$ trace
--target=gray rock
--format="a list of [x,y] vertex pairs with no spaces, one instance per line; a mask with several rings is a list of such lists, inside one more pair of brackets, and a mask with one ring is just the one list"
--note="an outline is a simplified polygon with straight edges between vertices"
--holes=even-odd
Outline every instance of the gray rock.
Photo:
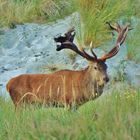
[[18,70],[14,70],[6,71],[0,74],[0,97],[2,95],[6,95],[4,97],[8,98],[9,96],[9,94],[7,94],[6,87],[6,85],[9,80],[10,79],[21,74],[27,73],[26,72],[26,70],[24,69],[16,69]]
[[[74,55],[74,58],[71,58],[67,50],[63,50],[57,53],[56,49],[56,45],[53,38],[67,31],[72,25],[73,20],[79,20],[79,15],[76,13],[68,17],[63,20],[59,20],[55,23],[45,24],[40,25],[31,23],[32,24],[17,25],[17,28],[4,30],[2,35],[0,35],[0,89],[2,90],[1,95],[3,94],[5,97],[6,90],[5,86],[9,79],[18,75],[25,73],[48,73],[54,71],[52,70],[68,69],[81,70],[87,67],[88,63],[85,59],[78,55]],[[110,79],[110,84],[114,85],[113,83],[114,81],[118,83],[125,81],[129,83],[133,86],[138,88],[140,81],[140,65],[134,63],[126,60],[127,52],[127,46],[123,45],[120,50],[118,54],[112,58],[106,61],[106,63],[108,66],[108,72]],[[108,48],[106,52],[101,49],[93,49],[99,58],[100,57],[111,49]],[[115,43],[113,38],[113,41],[104,46],[114,46]],[[108,85],[106,91],[111,90],[109,87],[113,87]],[[91,53],[89,49],[85,49],[89,53]],[[77,45],[77,40],[75,40],[75,41]]]
[[0,74],[0,84],[7,82],[7,81],[13,77],[14,77],[21,74],[26,73],[26,70],[23,68],[19,69],[8,71],[3,72],[5,73]]
[[140,88],[140,65],[135,63],[132,61],[127,61],[125,65],[126,65],[124,70],[125,78],[132,86],[136,88]]
[[125,94],[128,90],[128,92],[133,89],[132,88],[127,82],[128,81],[119,81],[117,82],[111,82],[106,85],[104,89],[104,93],[102,94],[101,99],[105,97],[103,96],[107,96],[111,94],[118,94],[116,95],[120,94],[118,95]]
[[18,25],[15,27],[17,28],[4,30],[3,34],[0,37],[0,87],[5,94],[6,90],[5,86],[9,79],[20,74],[27,73],[41,73],[45,71],[41,68],[54,64],[53,65],[71,64],[72,60],[68,56],[66,51],[57,52],[56,49],[56,45],[53,39],[55,37],[65,32],[74,25],[72,25],[73,18],[77,17],[77,13],[74,14],[68,17],[63,20],[58,20],[57,22],[48,24],[35,24],[31,23],[31,24]]
[[74,63],[72,66],[74,70],[80,70],[84,69],[88,66],[88,62],[84,59],[80,59],[75,62]]

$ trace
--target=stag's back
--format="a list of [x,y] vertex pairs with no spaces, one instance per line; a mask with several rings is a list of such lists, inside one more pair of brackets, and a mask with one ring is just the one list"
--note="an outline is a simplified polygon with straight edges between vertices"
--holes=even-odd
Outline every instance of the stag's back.
[[84,80],[83,78],[85,74],[85,71],[77,71],[64,70],[51,74],[27,74],[21,75],[11,79],[8,83],[7,86],[7,91],[9,92],[12,99],[15,105],[19,104],[21,102],[30,102],[30,103],[38,101],[37,102],[51,103],[54,102],[67,103],[69,104],[73,102],[74,101],[78,100],[80,101],[83,97],[83,91],[85,91],[84,87]]

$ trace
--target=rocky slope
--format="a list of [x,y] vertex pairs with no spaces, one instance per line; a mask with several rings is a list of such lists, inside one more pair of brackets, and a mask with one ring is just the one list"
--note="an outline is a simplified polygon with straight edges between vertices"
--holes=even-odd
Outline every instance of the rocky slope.
[[[0,91],[1,89],[0,95],[6,97],[10,96],[6,92],[5,86],[9,79],[20,74],[27,73],[46,73],[60,69],[65,69],[63,68],[72,69],[81,69],[87,66],[87,62],[79,56],[75,55],[68,51],[64,51],[58,52],[56,50],[56,45],[53,39],[55,37],[66,32],[69,28],[73,26],[72,21],[78,15],[74,14],[73,15],[66,18],[67,19],[59,20],[54,23],[41,25],[37,24],[31,24],[17,25],[15,29],[1,29],[0,32]],[[140,65],[134,63],[134,62],[126,60],[127,47],[123,45],[118,55],[107,61],[108,67],[108,72],[111,78],[111,81],[125,81],[134,87],[139,88],[140,78]],[[98,56],[106,52],[100,49],[94,49]],[[111,87],[110,85],[106,87]]]

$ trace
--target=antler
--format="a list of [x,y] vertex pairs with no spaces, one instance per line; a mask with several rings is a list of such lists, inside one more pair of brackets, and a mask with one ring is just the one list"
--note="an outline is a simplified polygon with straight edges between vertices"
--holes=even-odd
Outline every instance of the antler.
[[108,59],[116,55],[119,51],[120,47],[124,42],[127,35],[127,32],[130,30],[132,30],[128,28],[128,25],[124,27],[121,27],[117,22],[117,26],[112,26],[108,21],[107,23],[111,29],[116,30],[114,31],[118,32],[118,36],[115,46],[111,51],[100,58],[100,60],[105,61],[107,60],[105,59]]
[[[93,55],[94,56],[92,56],[85,52],[85,50],[83,49],[80,51],[78,48],[73,42],[75,35],[75,30],[73,26],[71,29],[70,29],[66,32],[64,37],[62,36],[60,36],[56,38],[54,38],[55,42],[60,43],[57,45],[57,49],[55,50],[59,51],[63,49],[70,49],[74,51],[75,52],[88,60],[92,61],[97,60],[97,56],[96,55],[93,51],[92,49],[91,51]],[[60,44],[61,42],[61,46]]]
[[75,35],[75,31],[74,27],[70,28],[65,34],[65,35],[68,41],[69,40],[71,42],[73,42]]
[[[97,56],[96,58],[94,54],[94,57],[85,52],[85,51],[83,48],[81,52],[76,45],[72,42],[68,41],[65,42],[60,45],[57,45],[57,49],[55,50],[59,51],[63,49],[70,49],[74,51],[75,52],[88,60],[92,61],[97,60]],[[92,52],[94,53],[93,50]]]
[[[108,59],[116,55],[119,51],[120,47],[124,42],[126,38],[127,34],[128,31],[133,29],[128,28],[128,25],[124,27],[121,27],[117,22],[117,25],[116,26],[112,26],[108,21],[107,23],[111,29],[116,30],[114,31],[118,32],[118,36],[115,46],[111,51],[100,58],[98,59],[96,55],[91,48],[91,52],[93,56],[89,55],[84,49],[80,50],[78,48],[73,42],[74,36],[75,36],[74,28],[71,28],[66,34],[65,32],[65,37],[59,36],[61,37],[55,38],[53,39],[57,42],[59,42],[62,44],[57,45],[57,49],[55,50],[59,51],[63,49],[70,49],[74,51],[75,52],[88,60],[92,61],[99,60],[106,61],[106,59]],[[74,31],[74,34],[71,33],[73,33]]]
[[57,42],[63,43],[64,42],[68,41],[73,42],[75,35],[75,31],[74,27],[70,28],[64,35],[64,36],[59,35],[61,36],[57,37],[56,37],[53,39]]

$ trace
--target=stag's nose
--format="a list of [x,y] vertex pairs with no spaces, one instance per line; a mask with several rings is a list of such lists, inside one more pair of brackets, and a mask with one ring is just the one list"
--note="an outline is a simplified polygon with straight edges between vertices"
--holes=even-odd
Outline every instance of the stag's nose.
[[109,78],[108,77],[104,77],[103,79],[106,83],[109,82]]

